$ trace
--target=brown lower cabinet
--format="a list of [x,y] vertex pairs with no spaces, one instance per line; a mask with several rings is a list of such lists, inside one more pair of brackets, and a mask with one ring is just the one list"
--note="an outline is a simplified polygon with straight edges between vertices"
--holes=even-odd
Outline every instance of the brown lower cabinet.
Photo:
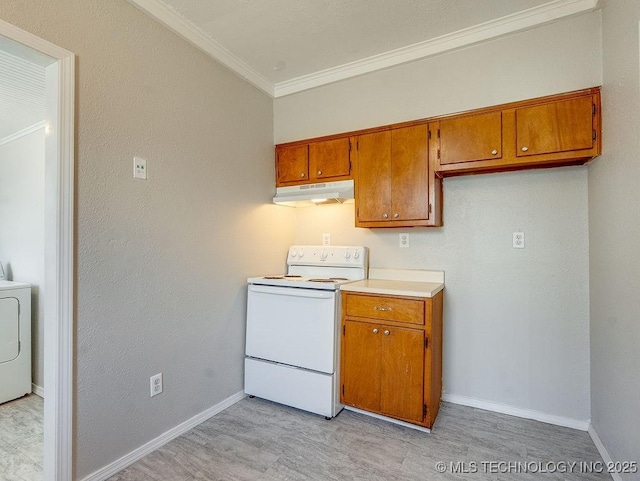
[[426,427],[432,426],[438,412],[441,394],[442,360],[442,316],[443,294],[442,290],[432,298],[403,297],[343,292],[342,303],[343,307],[341,357],[341,400],[343,404]]

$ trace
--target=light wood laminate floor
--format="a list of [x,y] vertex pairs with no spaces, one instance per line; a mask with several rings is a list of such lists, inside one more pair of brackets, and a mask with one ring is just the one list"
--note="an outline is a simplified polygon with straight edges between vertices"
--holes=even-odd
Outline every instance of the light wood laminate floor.
[[42,481],[43,439],[43,418],[44,412],[43,399],[36,395],[32,394],[0,405],[0,481]]
[[[257,480],[262,481],[289,480],[377,480],[384,481],[477,480],[507,481],[524,480],[582,480],[586,481],[611,479],[608,474],[562,473],[519,473],[507,472],[510,468],[497,462],[511,462],[515,465],[535,467],[537,463],[562,462],[603,462],[588,434],[584,432],[461,406],[443,403],[432,433],[424,433],[346,410],[329,422],[322,417],[259,399],[246,398],[169,443],[112,477],[111,481]],[[474,471],[472,462],[477,462],[476,473],[452,473],[450,463],[466,462],[458,468]],[[437,462],[444,462],[448,472],[440,473],[436,467]],[[486,473],[481,462],[496,462],[495,466],[486,464]]]

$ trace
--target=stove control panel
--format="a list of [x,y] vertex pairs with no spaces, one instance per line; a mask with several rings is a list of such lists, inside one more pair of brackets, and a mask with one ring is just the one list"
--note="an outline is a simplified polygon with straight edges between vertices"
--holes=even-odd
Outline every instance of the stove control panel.
[[288,253],[287,260],[287,265],[320,265],[343,266],[364,267],[368,267],[368,248],[360,246],[291,246]]

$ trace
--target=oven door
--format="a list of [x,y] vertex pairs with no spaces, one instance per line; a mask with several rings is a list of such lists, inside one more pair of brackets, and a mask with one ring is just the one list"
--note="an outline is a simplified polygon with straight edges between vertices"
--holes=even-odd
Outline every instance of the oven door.
[[335,350],[337,303],[337,292],[310,289],[249,285],[248,291],[246,347],[246,355],[252,357],[326,373],[333,373],[335,369]]

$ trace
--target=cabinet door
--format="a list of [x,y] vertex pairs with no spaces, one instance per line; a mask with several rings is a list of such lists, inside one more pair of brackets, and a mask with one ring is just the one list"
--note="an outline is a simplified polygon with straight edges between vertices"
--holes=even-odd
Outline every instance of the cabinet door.
[[593,104],[591,95],[579,98],[543,104],[541,105],[516,109],[516,133],[517,139],[516,156],[525,156],[590,149],[594,146]]
[[324,179],[347,178],[350,176],[350,158],[349,137],[313,143],[309,144],[309,164],[310,176],[320,181]]
[[342,372],[341,376],[343,386],[341,399],[344,404],[355,406],[361,409],[380,412],[380,376],[381,360],[380,351],[382,335],[382,328],[377,325],[346,320],[344,324],[342,344]]
[[500,111],[472,115],[440,121],[440,164],[444,165],[462,162],[496,159],[502,158],[502,115]]
[[277,174],[277,185],[289,183],[304,183],[308,182],[308,144],[293,146],[279,146],[276,152],[277,160],[276,164]]
[[391,131],[384,131],[360,136],[357,139],[358,163],[357,188],[357,221],[372,222],[390,220],[391,202]]
[[404,220],[429,219],[429,176],[428,153],[428,128],[426,124],[392,130],[391,139],[391,220]]
[[415,329],[392,327],[383,327],[382,336],[381,401],[381,413],[394,417],[416,422],[423,422],[424,388],[424,331]]

